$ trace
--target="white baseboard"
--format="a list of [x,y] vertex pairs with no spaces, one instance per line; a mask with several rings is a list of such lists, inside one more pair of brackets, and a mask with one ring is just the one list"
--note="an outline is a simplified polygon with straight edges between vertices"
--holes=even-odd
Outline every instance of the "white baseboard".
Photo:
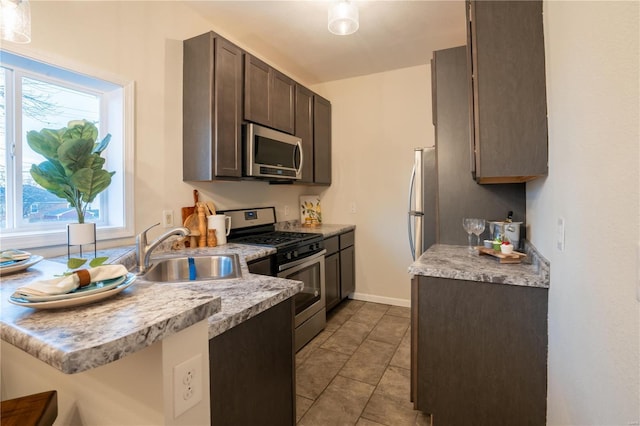
[[348,297],[351,299],[370,302],[386,304],[395,306],[406,307],[411,307],[411,301],[406,299],[392,298],[380,296],[361,293],[351,293]]

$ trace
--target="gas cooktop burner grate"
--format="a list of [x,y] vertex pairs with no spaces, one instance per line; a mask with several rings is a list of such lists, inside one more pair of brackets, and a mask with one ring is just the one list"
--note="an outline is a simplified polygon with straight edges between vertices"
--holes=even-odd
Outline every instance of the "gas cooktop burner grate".
[[277,231],[264,234],[251,235],[242,237],[233,241],[236,242],[261,245],[276,246],[308,240],[317,237],[317,234]]

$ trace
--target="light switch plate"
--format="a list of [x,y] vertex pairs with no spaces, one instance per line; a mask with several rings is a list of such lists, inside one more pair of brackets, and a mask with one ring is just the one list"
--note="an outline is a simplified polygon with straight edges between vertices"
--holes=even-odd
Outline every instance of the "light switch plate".
[[640,302],[640,240],[637,245],[637,249],[636,264],[637,275],[636,280],[636,297],[638,302]]
[[174,226],[174,223],[173,210],[163,210],[162,215],[162,219],[163,227],[167,228],[170,227]]
[[557,249],[560,251],[564,251],[565,245],[565,222],[564,218],[560,217],[557,220],[557,228],[556,232],[557,234],[556,241]]

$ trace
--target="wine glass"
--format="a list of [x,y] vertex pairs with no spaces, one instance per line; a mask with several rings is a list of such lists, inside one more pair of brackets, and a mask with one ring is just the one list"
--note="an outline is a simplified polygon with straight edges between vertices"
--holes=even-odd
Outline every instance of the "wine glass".
[[473,231],[475,228],[475,220],[471,218],[463,218],[463,227],[468,234],[468,250],[471,254],[474,250],[472,244],[472,237]]
[[479,246],[483,246],[480,242],[480,236],[484,231],[486,226],[486,222],[485,219],[475,219],[474,228],[473,227],[473,232],[477,237],[477,245]]

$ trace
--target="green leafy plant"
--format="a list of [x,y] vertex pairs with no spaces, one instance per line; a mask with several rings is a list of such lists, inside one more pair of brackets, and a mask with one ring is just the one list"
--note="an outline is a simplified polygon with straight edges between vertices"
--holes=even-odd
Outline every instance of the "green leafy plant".
[[76,120],[68,123],[68,127],[55,130],[46,128],[39,131],[28,131],[27,136],[27,142],[33,151],[45,157],[47,161],[32,165],[30,172],[32,177],[41,187],[60,198],[66,199],[76,211],[79,223],[84,223],[86,210],[89,204],[94,201],[97,195],[108,187],[115,172],[109,172],[103,169],[106,160],[100,156],[107,147],[111,138],[110,134],[97,143],[98,130],[94,124],[85,120]]
[[[57,276],[67,276],[73,274],[75,270],[81,267],[86,263],[88,259],[78,258],[69,258],[67,262],[67,270],[62,274]],[[92,268],[103,265],[108,259],[108,257],[96,257],[90,261],[89,266]]]

